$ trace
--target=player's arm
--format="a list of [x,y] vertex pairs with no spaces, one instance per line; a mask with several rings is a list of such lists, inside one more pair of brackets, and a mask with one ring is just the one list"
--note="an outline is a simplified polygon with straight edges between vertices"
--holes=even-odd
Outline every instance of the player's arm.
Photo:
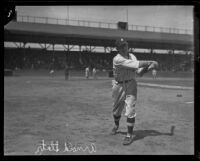
[[116,66],[123,68],[131,69],[135,70],[138,69],[139,65],[139,61],[138,60],[124,59],[117,59],[113,61],[113,64]]
[[137,76],[141,77],[146,73],[148,72],[148,68],[146,67],[141,67],[140,69],[139,67],[136,71]]
[[117,58],[119,59],[114,60],[113,64],[120,67],[131,69],[136,70],[140,68],[147,68],[146,70],[150,71],[151,70],[158,67],[158,63],[155,61],[142,61],[127,59],[123,59]]
[[155,61],[139,61],[139,68],[143,67],[146,68],[147,66],[148,70],[150,70],[158,68],[158,63]]
[[136,72],[138,76],[142,76],[146,73],[154,69],[157,69],[158,67],[158,63],[155,61],[139,61],[139,67]]

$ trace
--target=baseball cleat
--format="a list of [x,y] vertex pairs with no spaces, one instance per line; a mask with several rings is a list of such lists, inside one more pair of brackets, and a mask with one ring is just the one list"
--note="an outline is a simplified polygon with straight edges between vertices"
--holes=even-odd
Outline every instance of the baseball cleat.
[[130,145],[132,143],[134,136],[135,135],[128,135],[124,138],[123,145]]
[[111,135],[115,135],[117,133],[118,127],[119,126],[114,126],[111,132]]

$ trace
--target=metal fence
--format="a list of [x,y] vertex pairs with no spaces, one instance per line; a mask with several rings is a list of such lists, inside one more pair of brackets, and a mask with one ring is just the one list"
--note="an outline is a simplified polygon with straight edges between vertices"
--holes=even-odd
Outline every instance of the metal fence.
[[[17,17],[17,21],[20,22],[40,23],[51,24],[66,25],[79,26],[92,27],[101,28],[114,29],[118,29],[117,23],[111,23],[96,21],[78,20],[67,19],[63,19],[46,17],[36,17],[30,16],[18,15]],[[187,34],[191,35],[193,34],[192,30],[183,29],[173,28],[158,27],[152,26],[148,26],[132,25],[128,25],[128,30],[138,31],[157,32],[164,33],[183,34]]]

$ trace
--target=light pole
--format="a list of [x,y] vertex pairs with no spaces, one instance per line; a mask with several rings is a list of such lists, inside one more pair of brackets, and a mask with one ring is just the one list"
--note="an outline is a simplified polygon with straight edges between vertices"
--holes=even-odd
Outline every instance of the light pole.
[[69,6],[67,6],[67,15],[68,25],[69,23]]
[[127,25],[128,23],[128,5],[126,9],[127,21]]

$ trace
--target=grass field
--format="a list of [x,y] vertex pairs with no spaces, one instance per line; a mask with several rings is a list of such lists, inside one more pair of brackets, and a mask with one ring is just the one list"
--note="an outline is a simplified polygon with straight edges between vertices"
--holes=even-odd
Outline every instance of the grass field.
[[[134,131],[136,137],[132,144],[128,146],[123,146],[122,142],[126,133],[126,121],[125,116],[121,118],[119,133],[114,136],[109,134],[113,126],[112,111],[111,84],[112,79],[104,76],[100,77],[96,80],[91,79],[87,80],[81,75],[72,77],[66,82],[62,73],[51,77],[47,74],[36,74],[28,72],[26,73],[17,73],[18,76],[8,77],[4,77],[4,155],[37,155],[39,151],[44,155],[85,155],[89,154],[93,155],[98,154],[143,154],[168,154],[183,155],[194,154],[194,90],[181,90],[143,87],[138,85],[138,98],[136,106],[137,115],[136,118],[136,123]],[[139,78],[138,82],[184,86],[188,86],[193,87],[193,78],[165,78],[159,78],[153,81],[150,77]],[[46,143],[45,148],[41,152],[42,140]],[[181,93],[182,97],[176,95]]]

